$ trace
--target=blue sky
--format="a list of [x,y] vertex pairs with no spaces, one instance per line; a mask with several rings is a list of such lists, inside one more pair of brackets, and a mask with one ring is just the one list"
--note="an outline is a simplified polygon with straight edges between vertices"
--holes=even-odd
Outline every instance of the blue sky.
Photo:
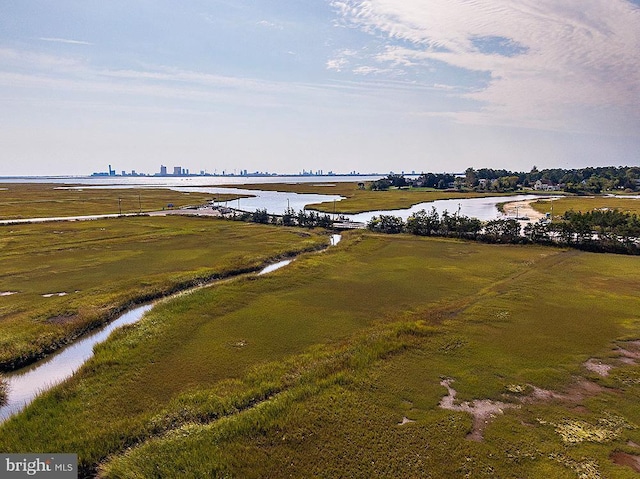
[[118,171],[158,172],[161,164],[211,172],[258,171],[297,173],[304,169],[340,172],[463,171],[467,166],[528,170],[532,168],[640,164],[640,3],[635,0],[303,0],[253,1],[77,0],[4,0],[0,6],[0,176],[21,175],[84,174],[106,170],[109,163]]

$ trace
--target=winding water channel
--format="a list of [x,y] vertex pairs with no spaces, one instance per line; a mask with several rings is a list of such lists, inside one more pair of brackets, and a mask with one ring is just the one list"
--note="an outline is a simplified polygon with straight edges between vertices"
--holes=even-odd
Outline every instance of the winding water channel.
[[[6,375],[8,386],[8,394],[6,403],[0,409],[0,423],[22,410],[40,394],[48,390],[72,376],[81,366],[93,356],[94,346],[106,340],[114,330],[126,325],[132,324],[140,320],[144,314],[154,307],[158,301],[133,308],[101,328],[81,338],[44,359],[33,364]],[[261,275],[270,273],[290,264],[294,260],[288,259],[267,266],[256,274]],[[330,246],[338,244],[341,239],[341,235],[331,235]],[[192,289],[178,293],[174,296],[203,287],[199,286]],[[215,281],[209,284],[214,285]]]

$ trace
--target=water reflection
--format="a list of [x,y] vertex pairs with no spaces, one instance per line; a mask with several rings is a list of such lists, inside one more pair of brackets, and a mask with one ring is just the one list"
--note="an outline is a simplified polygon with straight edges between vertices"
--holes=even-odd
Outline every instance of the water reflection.
[[360,222],[367,223],[373,216],[388,215],[399,217],[405,220],[414,213],[424,209],[429,213],[433,207],[441,215],[445,210],[451,214],[458,214],[473,218],[477,218],[483,221],[487,221],[499,218],[502,214],[498,209],[497,204],[503,203],[539,199],[539,195],[518,195],[512,196],[455,199],[439,200],[431,202],[420,203],[406,209],[378,211],[373,211],[350,215],[341,215],[355,222]]
[[111,323],[40,361],[35,363],[16,372],[7,374],[8,390],[7,403],[0,408],[0,422],[23,409],[27,405],[39,394],[70,377],[93,355],[93,347],[104,340],[117,328],[137,321],[153,306],[149,304],[130,310]]
[[270,273],[290,264],[293,260],[289,259],[290,260],[284,260],[266,267],[256,274],[260,275],[263,275],[269,273]]
[[[0,408],[0,423],[22,410],[40,394],[72,376],[85,362],[93,356],[93,350],[94,346],[106,340],[113,331],[125,325],[132,324],[140,320],[146,312],[153,308],[155,302],[137,307],[123,314],[119,318],[42,360],[15,372],[7,374],[8,392],[6,404]],[[263,275],[277,270],[291,263],[295,259],[287,259],[268,266],[261,270],[257,275]],[[342,235],[333,234],[329,245],[333,246],[339,243]]]

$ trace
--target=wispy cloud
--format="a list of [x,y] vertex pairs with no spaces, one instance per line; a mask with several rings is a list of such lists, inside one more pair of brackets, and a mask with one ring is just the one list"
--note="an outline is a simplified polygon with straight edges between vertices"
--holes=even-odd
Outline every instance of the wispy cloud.
[[283,30],[285,28],[280,24],[279,24],[266,20],[261,20],[256,23],[259,26],[271,29],[279,30]]
[[[192,111],[199,114],[206,111],[215,112],[219,107],[248,109],[252,111],[262,110],[332,112],[352,113],[352,108],[345,106],[361,102],[374,109],[373,97],[381,101],[382,94],[390,96],[395,92],[406,95],[406,85],[401,84],[368,82],[364,84],[356,82],[304,82],[268,80],[256,78],[223,75],[160,65],[142,65],[137,69],[114,69],[93,67],[89,63],[62,56],[48,55],[24,50],[0,49],[0,84],[6,92],[12,91],[20,101],[39,101],[42,97],[54,98],[59,95],[61,103],[67,102],[69,93],[79,102],[91,102],[92,108],[113,109],[116,104],[124,108],[139,109],[141,104],[167,105],[167,109],[179,108],[181,112]],[[401,108],[389,101],[393,109]]]
[[50,37],[41,37],[37,39],[46,42],[61,43],[65,44],[82,45],[93,45],[93,43],[82,41],[77,40],[60,38]]
[[640,123],[640,9],[625,0],[568,0],[561,2],[553,0],[403,0],[337,0],[332,3],[343,22],[387,40],[386,44],[371,60],[377,62],[372,67],[388,66],[406,68],[444,65],[472,72],[486,72],[491,80],[466,96],[485,105],[481,112],[467,112],[460,120],[468,122],[515,124],[534,126],[542,124],[559,128],[570,123],[581,113],[606,111]]

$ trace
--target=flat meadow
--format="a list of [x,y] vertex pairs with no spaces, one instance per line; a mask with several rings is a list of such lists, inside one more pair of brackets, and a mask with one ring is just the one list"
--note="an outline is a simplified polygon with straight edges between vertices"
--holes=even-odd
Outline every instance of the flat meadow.
[[597,209],[617,209],[622,212],[633,214],[640,215],[640,200],[636,198],[630,198],[623,195],[615,196],[567,196],[552,200],[546,199],[542,199],[532,203],[532,207],[536,210],[542,213],[553,213],[554,216],[560,216],[570,210],[585,213]]
[[223,195],[217,194],[180,192],[164,188],[130,188],[123,185],[120,189],[115,185],[109,188],[105,188],[67,184],[43,183],[0,183],[0,220],[24,219],[46,217],[60,217],[113,214],[133,214],[167,209],[172,207],[183,207],[199,205],[215,199],[225,201],[239,198],[233,194]]
[[448,239],[349,231],[338,245],[321,252],[300,254],[289,266],[267,275],[240,277],[161,302],[138,323],[121,329],[95,350],[95,355],[73,378],[39,397],[25,412],[0,425],[0,450],[78,452],[83,476],[126,478],[179,477],[438,477],[637,478],[633,469],[613,459],[638,456],[640,440],[640,412],[636,406],[640,385],[640,367],[632,358],[639,356],[640,258],[534,246],[491,245]]
[[81,334],[111,319],[128,307],[157,298],[198,283],[256,269],[275,259],[304,250],[320,248],[328,243],[327,235],[300,230],[267,228],[254,224],[235,224],[203,218],[134,216],[75,222],[55,222],[0,226],[1,267],[0,284],[0,368],[9,370],[32,361],[69,342]]

